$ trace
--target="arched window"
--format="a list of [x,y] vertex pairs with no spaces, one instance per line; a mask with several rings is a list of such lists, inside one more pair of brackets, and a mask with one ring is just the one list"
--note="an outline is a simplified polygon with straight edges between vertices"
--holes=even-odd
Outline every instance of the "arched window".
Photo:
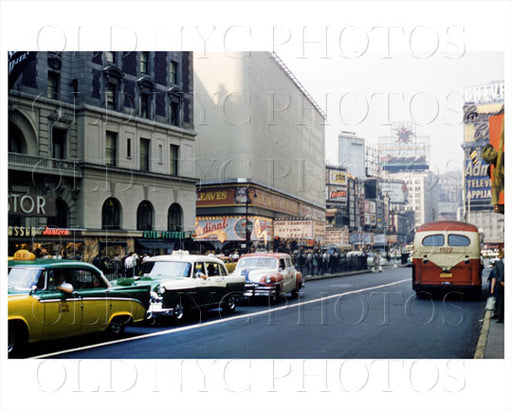
[[121,206],[119,202],[116,198],[110,197],[104,203],[102,209],[102,229],[112,229],[117,230],[121,229]]
[[168,212],[168,231],[183,231],[183,213],[182,209],[180,205],[175,203],[170,206]]
[[9,147],[8,145],[9,152],[24,154],[26,154],[27,150],[25,140],[22,131],[18,127],[18,126],[10,122],[9,121],[8,134],[8,141]]
[[153,216],[154,214],[153,207],[149,201],[144,201],[139,204],[137,211],[137,230],[153,230]]
[[55,205],[56,211],[56,216],[47,218],[47,225],[51,227],[65,228],[69,228],[69,208],[67,204],[61,197],[56,199]]

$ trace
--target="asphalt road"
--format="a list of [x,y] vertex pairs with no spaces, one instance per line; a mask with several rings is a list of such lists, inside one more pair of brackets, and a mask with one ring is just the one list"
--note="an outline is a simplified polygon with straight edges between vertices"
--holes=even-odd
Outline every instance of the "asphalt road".
[[283,299],[271,307],[263,300],[241,304],[234,315],[221,317],[220,311],[206,312],[197,322],[179,326],[129,326],[124,340],[108,341],[102,334],[37,345],[28,352],[29,356],[73,359],[80,358],[147,358],[151,359],[206,358],[232,359],[295,358],[427,358],[431,359],[472,358],[478,341],[484,310],[485,300],[462,300],[456,293],[449,298],[418,299],[412,290],[410,268],[393,268],[389,266],[381,273],[368,273],[306,282],[306,287],[298,299]]

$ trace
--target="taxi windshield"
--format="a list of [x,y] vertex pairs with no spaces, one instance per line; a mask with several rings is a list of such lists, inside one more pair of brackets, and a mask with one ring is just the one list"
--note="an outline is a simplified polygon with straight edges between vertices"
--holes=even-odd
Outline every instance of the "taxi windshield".
[[149,261],[142,264],[142,274],[147,274],[153,277],[159,276],[160,277],[174,276],[183,277],[190,277],[191,265],[189,262],[173,261]]
[[39,279],[41,275],[41,269],[30,268],[22,267],[12,267],[9,272],[8,277],[8,289],[25,290],[31,290],[33,286],[38,284]]
[[272,257],[246,257],[239,260],[238,268],[267,268],[272,269],[277,268],[277,264],[278,260]]

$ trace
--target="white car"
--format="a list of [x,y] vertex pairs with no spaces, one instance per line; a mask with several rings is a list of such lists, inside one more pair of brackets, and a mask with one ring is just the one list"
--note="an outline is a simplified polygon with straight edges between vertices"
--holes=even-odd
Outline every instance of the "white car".
[[239,300],[243,298],[245,279],[230,275],[222,259],[207,255],[192,255],[185,251],[174,251],[172,255],[161,255],[148,258],[142,263],[141,276],[135,278],[123,279],[118,282],[123,284],[127,281],[149,284],[151,285],[151,302],[148,312],[149,318],[169,317],[177,323],[188,321],[193,313],[208,309],[221,308],[224,313],[233,313]]
[[301,272],[297,271],[294,266],[290,255],[283,253],[255,253],[244,255],[240,258],[232,275],[245,278],[245,291],[244,295],[248,298],[259,296],[269,297],[271,302],[275,302],[280,296],[285,294],[290,293],[292,297],[297,297],[300,289],[304,287],[304,280]]

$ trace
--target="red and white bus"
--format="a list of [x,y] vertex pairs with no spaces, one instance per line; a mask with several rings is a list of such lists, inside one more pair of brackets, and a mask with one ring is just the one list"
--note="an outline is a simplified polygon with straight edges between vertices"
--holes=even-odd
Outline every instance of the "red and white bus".
[[480,236],[478,230],[474,225],[457,221],[438,221],[424,224],[416,228],[412,264],[412,274],[413,290],[421,297],[423,292],[439,292],[462,291],[465,296],[476,297],[481,296],[482,280],[482,266],[480,256]]

